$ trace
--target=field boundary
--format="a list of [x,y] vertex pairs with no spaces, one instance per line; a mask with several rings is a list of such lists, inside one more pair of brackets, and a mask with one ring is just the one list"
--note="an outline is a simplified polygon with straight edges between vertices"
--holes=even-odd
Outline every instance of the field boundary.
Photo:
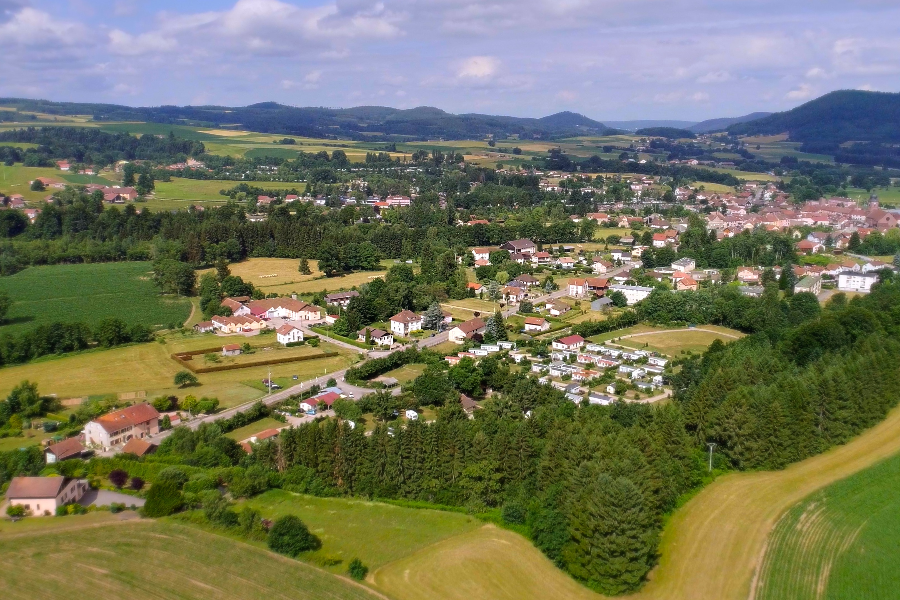
[[288,357],[276,359],[270,359],[232,365],[223,365],[211,367],[196,367],[191,364],[191,359],[195,356],[221,351],[220,346],[216,348],[174,353],[170,355],[172,359],[192,372],[196,374],[200,374],[233,370],[237,370],[251,367],[299,362],[323,358],[331,358],[341,355],[337,352],[322,352],[318,354],[304,356]]

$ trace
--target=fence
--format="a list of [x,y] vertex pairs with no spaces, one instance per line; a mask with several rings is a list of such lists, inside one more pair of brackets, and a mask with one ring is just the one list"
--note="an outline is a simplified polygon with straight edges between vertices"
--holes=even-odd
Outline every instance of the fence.
[[324,352],[317,354],[305,356],[286,357],[275,359],[262,360],[244,363],[228,365],[221,365],[209,367],[196,367],[191,364],[192,357],[201,354],[206,354],[210,352],[209,350],[195,351],[171,354],[171,358],[187,369],[196,374],[202,374],[207,373],[241,369],[252,367],[304,361],[339,356],[339,352]]

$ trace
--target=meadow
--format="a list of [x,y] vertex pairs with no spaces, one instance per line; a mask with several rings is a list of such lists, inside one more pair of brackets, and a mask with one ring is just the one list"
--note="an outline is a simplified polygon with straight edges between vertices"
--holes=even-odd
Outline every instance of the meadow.
[[711,329],[705,326],[701,329],[689,329],[671,330],[664,333],[641,333],[631,334],[632,337],[620,336],[618,344],[638,349],[644,349],[675,357],[685,353],[703,353],[715,339],[727,343],[744,336],[739,331],[722,328]]
[[236,441],[242,441],[251,437],[268,429],[277,429],[285,426],[285,424],[270,417],[266,417],[250,424],[227,433],[226,436]]
[[116,516],[105,513],[63,518],[34,519],[3,526],[0,536],[0,561],[15,568],[0,569],[0,584],[5,599],[13,600],[86,598],[97,598],[101,589],[104,596],[125,598],[144,597],[162,600],[205,599],[232,599],[361,600],[381,597],[363,586],[305,563],[275,554],[255,546],[177,523],[123,518],[136,516],[126,512]]
[[8,292],[14,303],[7,317],[11,323],[0,326],[0,332],[16,333],[34,326],[58,321],[69,322],[83,322],[93,326],[103,319],[113,317],[120,318],[130,325],[141,324],[153,327],[167,327],[171,324],[181,325],[191,313],[190,299],[161,295],[152,280],[151,266],[149,262],[107,263],[40,266],[28,268],[14,275],[0,278],[0,291]]
[[900,584],[900,572],[896,569],[900,559],[900,546],[897,542],[900,531],[900,498],[896,495],[900,484],[900,454],[818,491],[789,510],[779,521],[770,538],[760,573],[756,595],[756,600],[814,600],[825,597],[831,600],[850,600],[892,597]]
[[108,178],[115,175],[104,173],[100,175],[91,176],[65,172],[49,167],[26,167],[19,164],[10,166],[0,163],[0,192],[10,195],[19,194],[23,196],[25,201],[37,207],[44,203],[44,198],[56,190],[49,188],[44,191],[32,191],[29,183],[39,177],[48,177],[58,182],[82,185],[90,183],[113,185],[113,181]]

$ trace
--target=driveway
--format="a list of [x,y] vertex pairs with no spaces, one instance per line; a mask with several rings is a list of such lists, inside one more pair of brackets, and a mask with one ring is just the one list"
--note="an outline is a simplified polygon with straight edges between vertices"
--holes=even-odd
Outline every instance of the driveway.
[[139,507],[143,507],[146,501],[145,499],[109,490],[88,490],[84,495],[79,502],[82,506],[89,506],[93,504],[97,506],[107,506],[113,503],[120,503],[130,507],[132,505]]

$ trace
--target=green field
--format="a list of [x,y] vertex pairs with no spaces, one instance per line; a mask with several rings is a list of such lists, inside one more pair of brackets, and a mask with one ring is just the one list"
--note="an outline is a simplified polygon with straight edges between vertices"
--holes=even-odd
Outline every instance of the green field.
[[[220,194],[220,190],[228,190],[242,182],[225,180],[200,180],[177,178],[173,178],[170,182],[158,181],[155,185],[154,198],[148,201],[148,206],[153,206],[154,200],[174,200],[224,203],[228,201],[228,197]],[[295,189],[302,194],[305,183],[265,182],[252,182],[255,186],[267,189],[287,190]]]
[[[379,598],[376,594],[346,578],[336,576],[314,567],[229,538],[175,523],[122,518],[105,512],[83,516],[26,520],[16,524],[3,524],[0,533],[0,559],[7,568],[0,570],[0,585],[5,600],[91,598],[152,598],[161,600],[206,599],[264,600],[277,599],[314,600],[357,600]],[[123,517],[136,517],[133,513],[125,512]]]
[[382,374],[382,377],[387,377],[397,379],[401,386],[415,379],[424,372],[426,365],[422,364],[408,364]]
[[69,322],[83,322],[93,326],[104,318],[117,317],[129,324],[142,324],[153,327],[166,327],[172,323],[180,325],[187,319],[191,311],[191,304],[188,299],[162,296],[151,279],[151,265],[147,262],[122,262],[31,267],[11,276],[0,278],[0,291],[6,291],[15,302],[7,318],[12,322],[0,327],[0,332],[17,332],[34,326],[58,321]]
[[771,535],[760,575],[756,599],[761,600],[857,600],[895,597],[900,584],[900,542],[900,496],[896,493],[900,486],[900,454],[815,493],[791,509],[780,521]]
[[725,343],[730,342],[744,336],[741,332],[721,327],[714,328],[705,326],[701,329],[689,329],[671,330],[664,333],[640,333],[622,336],[617,343],[633,348],[649,350],[674,357],[684,353],[703,353],[712,342],[718,339]]
[[266,417],[247,425],[229,432],[226,436],[237,441],[241,441],[249,438],[259,433],[268,429],[277,429],[283,427],[285,424],[270,417]]
[[472,531],[480,525],[475,518],[461,513],[407,508],[386,504],[355,499],[325,498],[294,494],[281,490],[272,490],[246,502],[258,509],[265,518],[275,518],[287,514],[298,515],[322,541],[322,549],[307,556],[312,560],[327,557],[339,558],[344,562],[332,568],[342,573],[351,559],[357,557],[373,570],[393,561],[400,559],[449,537]]

